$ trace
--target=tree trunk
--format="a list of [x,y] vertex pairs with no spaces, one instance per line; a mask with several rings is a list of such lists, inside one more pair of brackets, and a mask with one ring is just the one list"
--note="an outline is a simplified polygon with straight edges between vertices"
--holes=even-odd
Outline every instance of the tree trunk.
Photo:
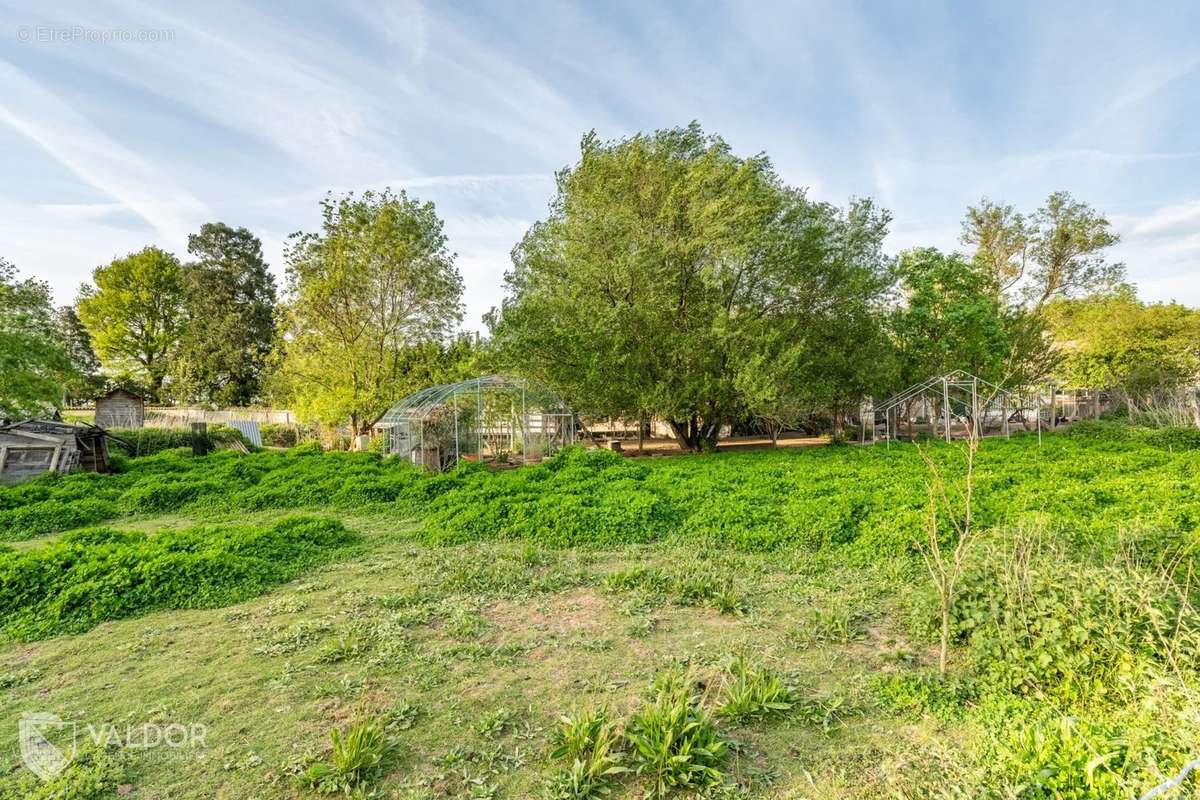
[[715,442],[719,426],[712,423],[701,422],[697,415],[693,415],[687,420],[667,420],[681,449],[699,453],[703,451],[705,446]]
[[638,430],[638,449],[639,455],[644,454],[644,444],[646,424],[644,415],[639,415]]

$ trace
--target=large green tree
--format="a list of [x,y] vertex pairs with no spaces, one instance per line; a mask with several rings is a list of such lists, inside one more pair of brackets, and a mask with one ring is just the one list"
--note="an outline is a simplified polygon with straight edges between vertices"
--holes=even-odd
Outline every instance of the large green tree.
[[1051,194],[1040,209],[1029,215],[1020,214],[1013,206],[996,203],[984,197],[978,205],[969,207],[962,223],[961,242],[974,247],[973,262],[990,276],[990,290],[1000,304],[1013,305],[1023,304],[1034,313],[1040,313],[1045,304],[1057,298],[1076,297],[1114,287],[1124,276],[1124,264],[1108,261],[1107,250],[1120,241],[1104,215],[1064,191]]
[[986,265],[968,260],[956,253],[945,254],[934,247],[907,250],[899,258],[898,273],[901,302],[894,314],[891,325],[899,357],[901,383],[909,385],[932,376],[962,369],[992,381],[1003,379],[1010,350],[1010,342],[1004,310],[992,291],[993,273]]
[[766,156],[737,157],[725,142],[694,125],[605,142],[592,133],[583,138],[579,162],[561,171],[549,218],[534,225],[514,251],[504,304],[490,319],[494,341],[505,362],[552,385],[579,411],[629,416],[658,415],[670,424],[682,448],[700,449],[714,442],[722,424],[757,407],[794,403],[783,389],[811,368],[820,325],[835,323],[855,292],[877,293],[875,277],[884,263],[878,252],[887,217],[865,203],[844,214],[782,185]]
[[77,309],[107,372],[119,376],[128,375],[145,384],[153,400],[159,398],[182,332],[184,291],[181,264],[175,256],[159,248],[151,246],[95,269],[93,273],[94,284],[81,286]]
[[61,403],[66,383],[72,376],[70,361],[54,328],[50,291],[47,283],[31,279],[20,279],[13,265],[0,258],[0,418],[16,418],[46,413]]
[[1122,286],[1113,291],[1085,298],[1054,301],[1046,308],[1055,337],[1063,354],[1059,376],[1069,384],[1117,390],[1132,406],[1152,401],[1156,391],[1171,391],[1194,385],[1200,378],[1200,311],[1177,304],[1149,304],[1139,301],[1132,286]]
[[1124,277],[1124,264],[1108,261],[1106,250],[1120,241],[1119,235],[1113,231],[1107,218],[1085,203],[1075,200],[1068,192],[1054,192],[1031,218],[1035,231],[1030,249],[1031,269],[1027,293],[1035,310],[1040,311],[1046,303],[1056,298],[1075,297],[1114,287]]
[[962,223],[961,242],[975,247],[973,261],[990,275],[990,289],[997,303],[1005,302],[1010,293],[1025,276],[1028,252],[1034,232],[1026,218],[1011,206],[995,203],[984,197],[978,206],[970,206]]
[[262,374],[275,337],[276,286],[264,260],[260,240],[245,228],[234,228],[222,223],[208,223],[188,238],[188,252],[193,261],[183,266],[185,324],[172,366],[171,392],[176,398],[222,405],[247,405],[260,397]]
[[322,232],[293,234],[286,249],[288,300],[285,309],[282,365],[277,379],[301,417],[327,423],[349,422],[353,435],[369,430],[396,401],[412,389],[413,361],[422,346],[444,340],[462,316],[462,282],[434,206],[409,197],[406,193],[387,190],[324,200]]

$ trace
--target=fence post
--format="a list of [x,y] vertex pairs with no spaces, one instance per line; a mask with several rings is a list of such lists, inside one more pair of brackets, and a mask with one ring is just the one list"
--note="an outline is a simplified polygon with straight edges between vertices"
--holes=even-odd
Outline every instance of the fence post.
[[208,454],[207,423],[203,422],[193,422],[191,426],[192,450],[194,456],[203,456]]

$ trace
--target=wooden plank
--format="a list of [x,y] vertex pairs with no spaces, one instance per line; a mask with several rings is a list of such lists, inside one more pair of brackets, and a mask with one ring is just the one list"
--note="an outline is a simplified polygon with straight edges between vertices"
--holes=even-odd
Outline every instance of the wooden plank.
[[0,473],[3,473],[6,461],[7,461],[8,449],[8,445],[0,445]]

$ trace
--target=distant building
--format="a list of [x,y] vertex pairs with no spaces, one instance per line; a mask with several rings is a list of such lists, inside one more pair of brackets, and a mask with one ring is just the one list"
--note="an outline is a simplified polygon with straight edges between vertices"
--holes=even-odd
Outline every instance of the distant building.
[[144,426],[145,403],[141,396],[124,389],[116,388],[95,399],[95,425],[104,428],[140,428]]

